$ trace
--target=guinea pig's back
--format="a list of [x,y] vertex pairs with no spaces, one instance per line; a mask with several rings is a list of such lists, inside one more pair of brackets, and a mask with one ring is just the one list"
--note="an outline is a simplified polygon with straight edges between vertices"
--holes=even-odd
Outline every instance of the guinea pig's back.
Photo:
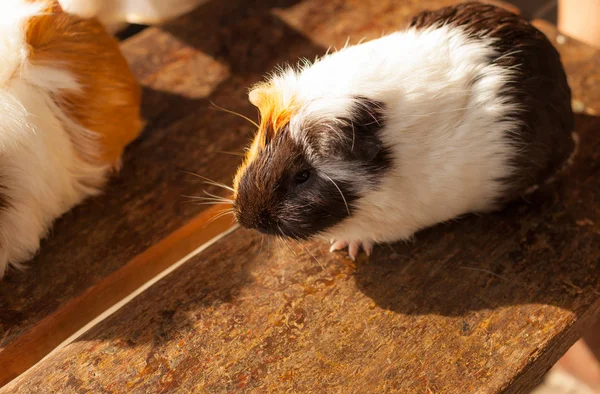
[[510,71],[510,77],[507,81],[501,94],[505,96],[507,102],[515,103],[518,110],[508,115],[513,120],[517,120],[520,126],[518,132],[513,132],[508,136],[516,150],[511,164],[515,171],[505,179],[507,189],[499,202],[509,201],[522,194],[529,188],[546,180],[559,171],[569,158],[575,147],[572,131],[574,127],[574,118],[571,105],[571,93],[559,54],[545,35],[523,18],[507,10],[491,5],[474,2],[456,5],[433,11],[427,11],[419,14],[410,21],[409,26],[415,29],[434,29],[443,26],[459,29],[476,42],[484,42],[494,50],[494,55],[489,58],[489,63]]

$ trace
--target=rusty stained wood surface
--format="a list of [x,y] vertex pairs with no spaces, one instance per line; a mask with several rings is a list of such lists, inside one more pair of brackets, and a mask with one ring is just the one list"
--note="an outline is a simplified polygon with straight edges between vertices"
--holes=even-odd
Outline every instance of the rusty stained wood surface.
[[186,264],[99,325],[5,388],[5,392],[34,392],[42,387],[53,392],[238,392],[242,391],[265,392],[431,392],[466,393],[525,392],[577,338],[579,327],[591,321],[600,308],[599,191],[597,186],[600,170],[596,155],[600,150],[599,123],[596,119],[578,118],[578,129],[582,134],[584,151],[574,167],[556,187],[543,189],[527,204],[517,204],[498,214],[474,217],[421,232],[413,243],[378,246],[369,262],[362,259],[353,267],[343,254],[328,254],[326,245],[315,243],[289,247],[249,231],[238,230]]
[[115,305],[124,303],[147,288],[187,260],[191,254],[197,253],[225,235],[234,228],[231,217],[214,218],[227,206],[219,205],[206,210],[159,242],[137,255],[122,267],[93,286],[82,295],[70,300],[56,312],[36,324],[34,328],[21,335],[4,348],[0,356],[0,387],[24,372],[88,324],[102,315],[108,310],[114,310]]
[[[36,392],[42,389],[55,392],[186,392],[292,391],[305,392],[432,392],[461,393],[527,392],[598,315],[600,305],[600,118],[580,114],[576,120],[582,148],[573,167],[553,185],[544,187],[525,202],[519,202],[496,214],[470,217],[418,233],[414,242],[379,246],[368,262],[363,259],[352,265],[343,254],[328,254],[326,245],[314,243],[284,245],[249,231],[237,230],[149,289],[96,327],[5,387],[2,392]],[[361,34],[378,31],[395,12],[398,21],[408,15],[413,2],[377,2],[329,1],[306,0],[300,3],[280,2],[252,12],[240,3],[227,10],[211,5],[163,29],[150,29],[133,40],[140,47],[165,39],[165,45],[193,45],[175,50],[174,59],[187,53],[192,58],[208,53],[214,59],[229,59],[230,80],[238,78],[241,85],[264,71],[253,55],[293,58],[323,52],[323,48],[306,39],[312,31],[335,42],[348,34],[351,24],[339,15],[361,15],[354,27]],[[563,55],[575,96],[593,108],[589,83],[595,81],[597,71],[581,59],[597,59],[597,54],[576,55],[569,42],[557,46]],[[139,48],[140,62],[136,69],[152,68],[154,50]],[[249,110],[242,96],[229,102],[239,111]],[[363,16],[374,9],[385,22]],[[217,37],[213,47],[196,43],[211,39]],[[185,122],[205,122],[200,113]],[[542,27],[552,39],[557,35],[550,26]],[[247,54],[235,60],[233,47]],[[184,63],[172,67],[184,71],[190,66]],[[154,83],[159,83],[170,76],[155,76]],[[199,32],[205,22],[203,36],[184,32]],[[294,21],[293,30],[281,21]],[[187,73],[176,78],[198,78]],[[216,90],[228,89],[225,81]]]

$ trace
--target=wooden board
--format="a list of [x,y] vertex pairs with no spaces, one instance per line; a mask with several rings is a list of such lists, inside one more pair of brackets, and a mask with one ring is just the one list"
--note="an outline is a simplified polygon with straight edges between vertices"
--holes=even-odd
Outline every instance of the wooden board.
[[231,217],[220,216],[220,212],[225,206],[217,206],[203,212],[195,218],[162,240],[136,256],[125,265],[90,288],[83,294],[68,301],[57,311],[40,321],[31,329],[16,338],[5,347],[0,354],[0,386],[21,374],[73,336],[78,337],[77,332],[86,330],[86,326],[114,311],[117,306],[125,303],[187,260],[189,256],[199,252],[203,247],[224,235],[233,228]]
[[[541,189],[527,202],[518,203],[497,214],[468,218],[419,233],[413,243],[378,247],[368,263],[362,259],[354,266],[341,254],[329,255],[326,245],[312,243],[286,246],[247,231],[236,231],[145,292],[108,319],[4,388],[1,392],[33,392],[41,390],[60,392],[92,391],[141,392],[171,391],[232,392],[240,391],[357,392],[527,392],[600,313],[600,119],[580,114],[576,120],[582,148],[574,166],[554,185]],[[576,97],[592,97],[584,81],[594,80],[597,70],[586,67],[577,54],[563,57]],[[316,48],[286,27],[278,38],[263,32],[260,37],[281,42],[273,47]],[[259,23],[249,18],[238,19],[227,37],[242,37],[239,26],[257,25],[256,33],[275,24],[266,10]],[[194,21],[224,20],[233,16],[209,8],[191,16]],[[143,38],[166,33],[182,37],[183,23],[160,30],[150,29]],[[290,16],[313,0],[281,8],[275,14]],[[332,13],[320,23],[335,31],[338,12]],[[345,8],[362,7],[364,3],[346,2]],[[571,49],[559,46],[563,55]],[[303,33],[301,23],[293,27]]]
[[233,392],[244,390],[256,392],[391,392],[428,392],[465,393],[526,392],[578,337],[580,328],[594,319],[600,309],[600,230],[600,188],[600,165],[596,157],[600,151],[600,120],[580,117],[577,126],[582,135],[583,151],[574,168],[556,186],[541,190],[527,203],[517,204],[498,214],[469,218],[422,232],[413,243],[378,247],[368,263],[362,258],[354,268],[343,254],[328,254],[326,245],[314,243],[289,247],[249,231],[238,230],[147,291],[104,322],[5,388],[7,392],[31,392],[42,387],[55,392],[108,391],[141,393],[158,391]]

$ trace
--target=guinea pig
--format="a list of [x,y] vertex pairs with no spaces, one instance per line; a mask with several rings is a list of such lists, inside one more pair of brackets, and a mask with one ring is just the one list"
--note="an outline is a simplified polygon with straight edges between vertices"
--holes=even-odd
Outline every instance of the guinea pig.
[[331,240],[331,251],[346,249],[353,260],[361,248],[369,255],[374,244],[408,239],[417,231],[468,213],[485,212],[499,209],[557,173],[575,150],[570,90],[559,54],[545,36],[522,17],[496,6],[472,2],[424,12],[415,16],[404,30],[326,55],[312,63],[305,61],[296,68],[282,68],[250,90],[249,101],[259,109],[261,118],[258,131],[233,181],[233,212],[241,226],[265,233],[300,239],[319,237]]
[[0,277],[9,265],[17,266],[32,257],[55,219],[87,197],[98,193],[110,172],[118,166],[124,147],[137,136],[141,129],[140,108],[140,89],[120,51],[117,43],[97,20],[81,18],[64,12],[56,0],[1,0],[0,5],[0,206]]

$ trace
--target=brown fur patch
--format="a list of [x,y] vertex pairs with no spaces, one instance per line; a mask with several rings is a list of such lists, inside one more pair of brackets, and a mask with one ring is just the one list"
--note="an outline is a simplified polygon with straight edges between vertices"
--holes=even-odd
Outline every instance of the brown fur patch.
[[514,78],[507,85],[502,93],[520,106],[521,110],[510,116],[519,121],[522,126],[518,133],[509,135],[521,148],[512,162],[517,171],[505,180],[507,186],[506,195],[502,202],[508,201],[520,195],[531,186],[542,183],[558,171],[569,157],[574,148],[574,144],[571,133],[574,128],[574,117],[571,105],[571,93],[559,54],[547,38],[525,19],[509,11],[492,5],[475,2],[469,2],[421,13],[410,22],[410,26],[419,29],[445,25],[460,27],[473,39],[496,39],[492,46],[496,51],[496,55],[489,59],[490,63],[514,71]]
[[68,91],[53,97],[58,106],[75,122],[98,135],[100,143],[93,136],[83,135],[78,131],[70,130],[72,140],[81,158],[94,164],[104,164],[117,165],[125,146],[138,136],[141,129],[140,110],[140,88],[119,49],[117,42],[107,33],[102,25],[95,19],[84,19],[65,13],[55,0],[32,0],[47,4],[46,12],[30,19],[26,28],[26,40],[30,48],[29,61],[34,65],[64,68],[73,74],[82,88],[79,92]]
[[234,191],[238,189],[240,179],[249,164],[256,159],[259,154],[289,123],[293,114],[297,108],[295,102],[286,105],[281,95],[277,90],[275,86],[268,82],[264,82],[255,86],[250,93],[250,100],[259,110],[261,120],[256,134],[250,147],[247,152],[243,164],[239,167],[233,182]]
[[261,120],[259,131],[257,136],[260,138],[260,144],[263,148],[280,131],[288,124],[295,109],[294,100],[289,103],[285,103],[282,96],[275,86],[268,83],[264,83],[256,86],[250,94],[251,101],[259,109]]

